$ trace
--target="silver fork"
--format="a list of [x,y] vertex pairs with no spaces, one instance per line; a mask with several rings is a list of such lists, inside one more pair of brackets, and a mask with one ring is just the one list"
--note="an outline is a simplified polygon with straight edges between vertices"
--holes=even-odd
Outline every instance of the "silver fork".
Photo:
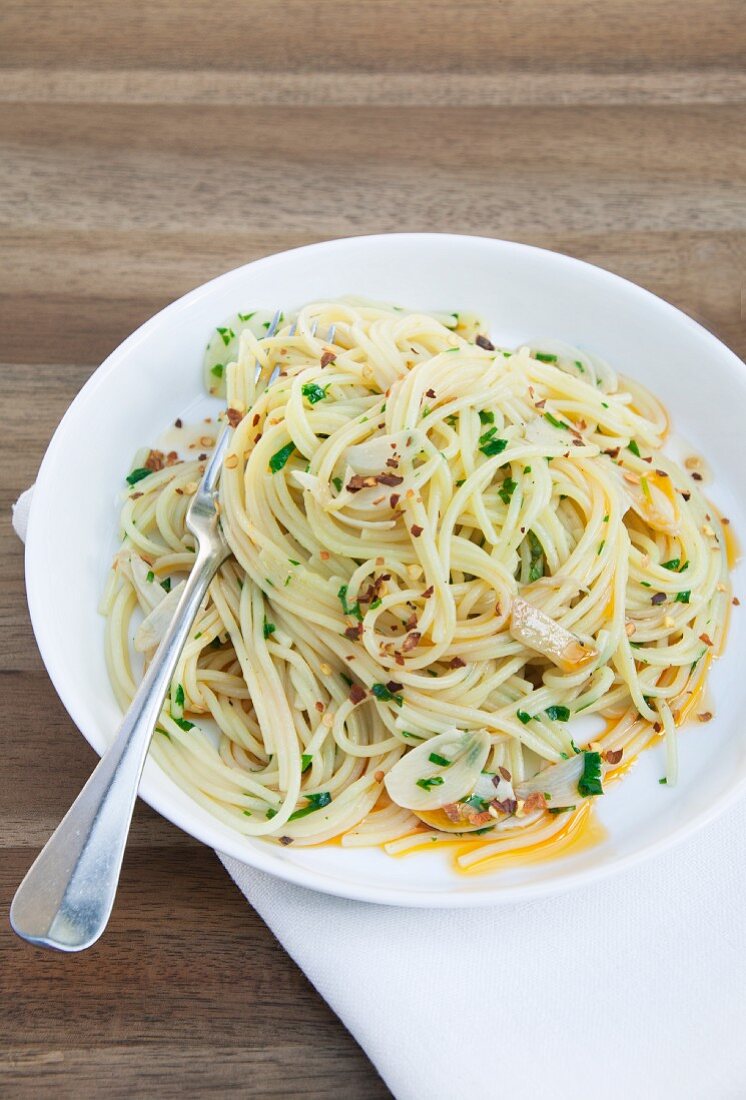
[[[231,552],[218,523],[217,486],[232,430],[227,423],[221,432],[197,490],[188,507],[185,522],[196,542],[196,558],[171,622],[109,749],[105,752],[85,786],[25,876],[14,897],[10,912],[11,925],[18,935],[35,944],[70,952],[85,950],[99,938],[106,926],[113,906],[138,786],[153,732],[181,654],[210,581]],[[282,316],[277,312],[265,336],[274,336]],[[277,367],[268,380],[270,385],[280,372]]]

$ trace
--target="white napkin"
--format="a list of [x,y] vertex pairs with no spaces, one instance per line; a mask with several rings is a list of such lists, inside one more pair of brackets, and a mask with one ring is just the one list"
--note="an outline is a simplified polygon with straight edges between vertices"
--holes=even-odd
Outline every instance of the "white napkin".
[[[432,911],[377,906],[342,900],[290,885],[223,855],[219,856],[237,885],[367,1053],[398,1100],[455,1100],[473,1096],[550,1096],[556,1100],[739,1100],[746,1095],[746,802],[741,800],[727,815],[673,851],[597,885],[541,901],[474,911]],[[14,527],[23,539],[31,494],[26,492],[14,508]]]

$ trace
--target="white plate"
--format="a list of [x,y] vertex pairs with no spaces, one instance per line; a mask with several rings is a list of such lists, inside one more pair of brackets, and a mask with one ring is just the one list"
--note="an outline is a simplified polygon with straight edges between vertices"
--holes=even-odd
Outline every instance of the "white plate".
[[[117,495],[135,450],[151,441],[201,396],[201,360],[209,332],[233,312],[259,307],[293,307],[311,300],[353,293],[418,308],[474,310],[487,319],[493,336],[508,345],[548,335],[600,353],[622,372],[638,378],[667,403],[676,430],[707,457],[716,475],[709,494],[741,534],[746,528],[746,450],[743,443],[746,379],[743,364],[710,334],[672,306],[619,277],[568,257],[511,242],[435,234],[364,237],[318,244],[263,259],[214,279],[165,309],[126,340],[93,375],[69,409],[50,444],[39,473],[27,532],[26,573],[31,617],[42,657],[63,703],[85,737],[100,754],[111,741],[121,717],[108,682],[103,653],[103,622],[96,609],[114,546],[118,510]],[[455,874],[446,852],[428,852],[394,860],[378,850],[293,849],[241,837],[193,802],[149,759],[139,792],[148,803],[188,833],[223,852],[287,880],[333,894],[382,903],[427,906],[475,906],[545,894],[596,879],[670,845],[723,811],[746,782],[746,679],[737,661],[744,644],[746,606],[733,614],[727,650],[710,677],[717,717],[710,723],[685,729],[681,735],[680,784],[669,790],[656,782],[664,772],[662,747],[645,752],[631,774],[597,802],[597,812],[609,835],[605,842],[570,857],[471,877]],[[742,572],[737,569],[734,584],[745,605]]]

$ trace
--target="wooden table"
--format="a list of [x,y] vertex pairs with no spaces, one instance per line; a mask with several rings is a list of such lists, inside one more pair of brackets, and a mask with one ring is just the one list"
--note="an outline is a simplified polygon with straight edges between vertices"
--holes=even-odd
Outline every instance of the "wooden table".
[[24,599],[22,550],[7,522],[12,500],[32,480],[54,425],[97,363],[151,313],[198,283],[258,256],[318,239],[393,230],[444,230],[518,239],[570,253],[622,273],[676,303],[745,355],[746,163],[744,150],[746,10],[743,0],[408,0],[274,0],[182,0],[46,0],[5,0],[0,50],[0,169],[2,404],[0,669],[4,698],[4,744],[0,786],[2,925],[0,932],[0,1094],[16,1097],[281,1096],[376,1098],[390,1095],[354,1042],[241,897],[213,855],[140,805],[136,815],[117,906],[103,943],[73,959],[31,949],[7,931],[6,908],[19,879],[92,768],[95,759],[56,699],[35,648]]

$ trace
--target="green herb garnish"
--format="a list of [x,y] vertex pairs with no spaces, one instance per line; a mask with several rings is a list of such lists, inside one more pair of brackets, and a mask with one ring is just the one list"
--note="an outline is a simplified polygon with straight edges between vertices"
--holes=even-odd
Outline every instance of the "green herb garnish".
[[535,352],[535,357],[538,361],[546,363],[556,363],[558,358],[556,354],[552,354],[540,352]]
[[275,624],[268,621],[265,616],[263,626],[263,637],[267,639],[275,632],[276,628]]
[[193,723],[183,718],[179,718],[171,715],[171,719],[184,731],[188,731],[195,727]]
[[570,717],[570,711],[567,707],[559,705],[554,705],[545,709],[545,714],[552,720],[567,722]]
[[307,800],[307,804],[290,815],[287,821],[293,821],[304,817],[313,812],[330,804],[332,800],[329,792],[322,792],[315,794],[309,794],[305,796]]
[[495,416],[494,412],[489,410],[480,410],[478,415],[480,421],[482,425],[489,424],[494,424]]
[[162,581],[160,583],[162,588],[167,592],[171,592],[171,579],[167,577]]
[[674,602],[680,602],[684,604],[689,604],[690,600],[691,590],[688,590],[677,593]]
[[224,344],[226,346],[230,343],[231,339],[235,338],[235,333],[232,329],[223,327],[218,327],[217,332],[219,333]]
[[289,442],[272,455],[269,461],[269,468],[273,474],[282,470],[295,449],[294,442]]
[[600,795],[604,794],[601,779],[601,757],[599,752],[584,752],[583,771],[578,782],[578,791],[583,796]]
[[126,478],[127,483],[132,486],[154,472],[147,468],[141,467],[133,470]]
[[556,428],[563,429],[568,429],[569,427],[567,424],[561,421],[556,418],[549,412],[545,412],[544,417],[550,424]]
[[211,374],[217,378],[220,379],[224,376],[224,364],[219,363],[214,365],[211,369]]
[[374,683],[371,687],[371,691],[376,698],[380,701],[394,701],[400,708],[403,704],[403,696],[392,693],[386,685],[382,683]]
[[451,766],[449,765],[453,762],[436,753],[432,753],[428,756],[429,761],[439,766],[444,767]]
[[341,477],[333,477],[331,480],[337,492],[341,492],[343,483]]
[[302,754],[301,759],[301,770],[303,774],[311,765],[312,761],[312,754]]
[[430,778],[421,778],[416,781],[416,785],[426,791],[428,791],[433,787],[439,786],[444,784],[444,780],[442,776],[435,776]]
[[508,440],[497,438],[491,438],[483,445],[478,448],[485,456],[490,457],[497,455],[503,452],[508,445]]
[[680,564],[680,558],[674,558],[662,563],[661,562],[661,567],[668,570],[674,571],[678,571]]
[[531,715],[526,712],[522,710],[517,710],[516,714],[521,723],[525,725],[532,720]]
[[509,505],[513,494],[517,486],[517,482],[510,477],[503,480],[503,482],[498,494],[503,502],[507,505]]
[[636,457],[641,457],[639,447],[634,439],[629,442],[627,449],[633,453]]
[[307,398],[310,404],[314,404],[324,399],[327,394],[328,386],[322,387],[315,383],[306,383],[301,388],[303,396]]
[[363,617],[358,603],[348,606],[346,597],[347,597],[348,585],[342,585],[339,589],[337,595],[342,605],[343,614],[355,616],[361,622]]
[[154,572],[151,570],[147,573],[146,577],[146,581],[149,583],[153,583],[155,576]]

